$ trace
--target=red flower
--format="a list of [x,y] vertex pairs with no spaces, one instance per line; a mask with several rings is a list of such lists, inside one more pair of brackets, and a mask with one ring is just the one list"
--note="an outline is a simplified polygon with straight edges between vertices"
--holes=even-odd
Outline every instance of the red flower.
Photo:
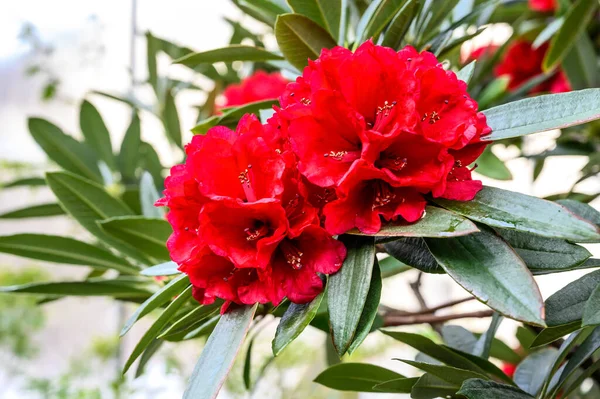
[[508,377],[513,378],[515,372],[517,367],[517,365],[509,363],[503,363],[502,368],[502,370]]
[[463,55],[461,53],[461,62],[466,63],[475,60],[479,60],[488,57],[492,55],[499,49],[499,45],[489,44],[484,46],[478,47],[471,51],[467,50],[467,53]]
[[553,12],[556,8],[556,0],[529,0],[529,8],[535,11],[544,12]]
[[421,194],[430,193],[436,197],[472,199],[482,185],[472,181],[470,171],[461,158],[463,149],[468,148],[478,156],[486,145],[472,146],[490,131],[483,115],[477,112],[477,104],[467,95],[465,83],[457,79],[455,74],[444,70],[432,53],[420,53],[409,47],[397,52],[389,48],[375,45],[369,41],[360,46],[354,53],[340,47],[323,51],[320,57],[309,65],[295,82],[290,84],[280,99],[282,108],[276,110],[280,123],[289,135],[292,149],[298,157],[298,169],[312,185],[322,187],[321,193],[309,185],[309,202],[323,206],[326,229],[332,234],[341,234],[354,227],[368,233],[376,233],[381,228],[381,219],[414,222],[422,216],[426,203]]
[[267,73],[263,71],[258,71],[244,80],[239,84],[232,84],[226,87],[223,93],[225,101],[222,107],[228,107],[242,105],[253,102],[270,99],[274,99],[280,96],[284,90],[288,81],[278,73]]
[[[513,90],[535,77],[543,74],[542,63],[548,49],[547,43],[534,50],[531,43],[523,40],[519,40],[512,44],[508,49],[501,63],[495,68],[495,76],[508,76],[510,79],[508,89]],[[571,88],[563,72],[560,70],[553,74],[550,78],[536,86],[529,92],[533,94],[543,92],[557,93],[570,91]]]

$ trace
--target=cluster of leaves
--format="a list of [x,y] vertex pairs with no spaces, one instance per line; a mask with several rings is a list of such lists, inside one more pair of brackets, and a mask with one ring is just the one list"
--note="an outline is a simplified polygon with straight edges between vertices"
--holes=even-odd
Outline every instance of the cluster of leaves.
[[[508,21],[525,23],[532,14],[514,12],[517,6],[497,0],[467,1],[376,0],[371,2],[344,0],[233,1],[243,12],[272,27],[280,52],[263,48],[264,40],[233,21],[234,34],[228,47],[197,53],[147,33],[148,83],[156,94],[156,104],[147,105],[132,97],[98,93],[131,105],[135,111],[117,156],[99,112],[87,100],[81,104],[80,123],[84,141],[77,141],[49,122],[34,118],[30,120],[30,133],[53,161],[64,170],[6,184],[4,188],[25,185],[48,185],[58,202],[16,210],[0,216],[6,218],[50,216],[66,214],[74,219],[98,241],[92,243],[61,236],[22,234],[0,237],[0,251],[19,256],[93,268],[85,281],[48,282],[2,287],[1,292],[38,294],[51,301],[67,295],[104,296],[141,304],[124,326],[121,335],[126,334],[136,322],[156,309],[161,311],[134,348],[123,369],[127,371],[139,357],[137,376],[164,342],[209,337],[185,395],[186,399],[215,397],[248,332],[261,318],[281,318],[272,345],[275,357],[309,325],[331,334],[334,352],[339,356],[354,352],[369,334],[390,323],[379,307],[383,279],[413,267],[425,273],[446,273],[471,294],[497,312],[488,331],[479,338],[467,331],[445,328],[444,346],[417,335],[384,330],[386,334],[424,353],[419,361],[404,361],[426,372],[421,378],[409,378],[371,365],[341,364],[325,371],[316,381],[335,389],[386,392],[410,392],[414,398],[461,395],[468,398],[548,396],[576,388],[599,367],[592,355],[600,345],[597,335],[600,283],[599,270],[586,275],[549,298],[544,305],[532,275],[600,267],[600,262],[578,243],[600,242],[600,214],[586,204],[571,199],[552,202],[487,186],[471,203],[433,199],[424,218],[413,225],[388,225],[376,237],[350,233],[340,237],[350,252],[340,272],[328,278],[326,291],[305,306],[286,302],[276,308],[265,306],[235,307],[221,316],[218,303],[202,307],[192,300],[189,280],[170,259],[164,244],[172,229],[153,205],[162,186],[163,169],[153,148],[141,139],[138,111],[158,116],[173,147],[182,148],[182,135],[175,97],[183,89],[205,90],[208,99],[199,109],[199,122],[192,132],[201,134],[214,125],[234,125],[244,113],[258,113],[264,120],[275,99],[225,109],[213,116],[215,100],[222,86],[237,81],[236,62],[252,63],[254,69],[280,70],[292,78],[323,49],[339,45],[354,48],[367,38],[397,49],[409,43],[420,49],[426,48],[455,66],[460,65],[460,45],[481,32],[489,22]],[[484,64],[470,63],[457,72],[476,99],[488,99],[485,113],[493,130],[490,140],[510,144],[531,133],[563,128],[566,133],[586,122],[600,118],[600,90],[592,89],[521,99],[526,94],[490,95],[494,82],[487,78],[494,64]],[[539,348],[523,358],[494,338],[501,314],[544,330],[522,348]],[[160,74],[157,60],[164,56],[215,82],[210,91]],[[491,176],[502,178],[502,163],[489,151],[478,161]],[[488,361],[490,357],[521,364],[513,381]],[[579,40],[583,33],[561,39],[561,33],[570,29],[568,10],[561,29],[546,34],[552,40]],[[561,52],[548,62],[548,69],[571,57]],[[377,263],[376,245],[386,250],[392,257]],[[243,374],[249,376],[252,352],[250,343]],[[568,333],[574,333],[557,349],[549,347]]]

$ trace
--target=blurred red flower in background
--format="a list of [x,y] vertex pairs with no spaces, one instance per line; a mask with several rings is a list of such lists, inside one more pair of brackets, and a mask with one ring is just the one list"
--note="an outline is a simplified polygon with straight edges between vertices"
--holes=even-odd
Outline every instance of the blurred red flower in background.
[[278,98],[284,90],[288,81],[278,73],[269,73],[262,71],[257,71],[252,75],[244,79],[238,84],[232,84],[226,87],[222,93],[225,100],[220,108],[242,105],[253,102],[270,99]]
[[556,6],[556,0],[529,0],[529,6],[531,10],[542,12],[551,12],[555,10]]

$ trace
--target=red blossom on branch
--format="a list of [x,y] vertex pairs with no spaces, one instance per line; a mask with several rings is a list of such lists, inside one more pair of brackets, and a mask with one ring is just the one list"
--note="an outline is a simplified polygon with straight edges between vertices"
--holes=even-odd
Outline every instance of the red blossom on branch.
[[529,8],[532,10],[542,12],[553,12],[556,8],[556,0],[529,0]]
[[238,84],[232,84],[226,87],[223,92],[224,102],[221,107],[229,107],[243,105],[249,103],[263,100],[272,99],[279,97],[289,82],[278,73],[269,73],[262,71],[257,71],[252,75],[244,79]]

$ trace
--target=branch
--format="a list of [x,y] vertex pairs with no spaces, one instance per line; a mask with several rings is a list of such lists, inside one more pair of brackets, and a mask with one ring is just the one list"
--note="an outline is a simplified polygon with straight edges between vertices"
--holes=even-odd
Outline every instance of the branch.
[[392,314],[384,315],[384,320],[383,324],[387,327],[392,326],[398,326],[420,324],[428,323],[433,324],[446,322],[452,320],[464,318],[479,318],[490,317],[494,314],[492,310],[485,310],[479,311],[445,315],[437,316],[429,314],[398,315]]
[[470,301],[476,299],[473,297],[466,297],[468,298],[464,298],[457,300],[452,301],[430,308],[426,309],[416,312],[412,312],[409,314],[413,315],[417,315],[432,314],[439,310],[455,306],[462,303]]

